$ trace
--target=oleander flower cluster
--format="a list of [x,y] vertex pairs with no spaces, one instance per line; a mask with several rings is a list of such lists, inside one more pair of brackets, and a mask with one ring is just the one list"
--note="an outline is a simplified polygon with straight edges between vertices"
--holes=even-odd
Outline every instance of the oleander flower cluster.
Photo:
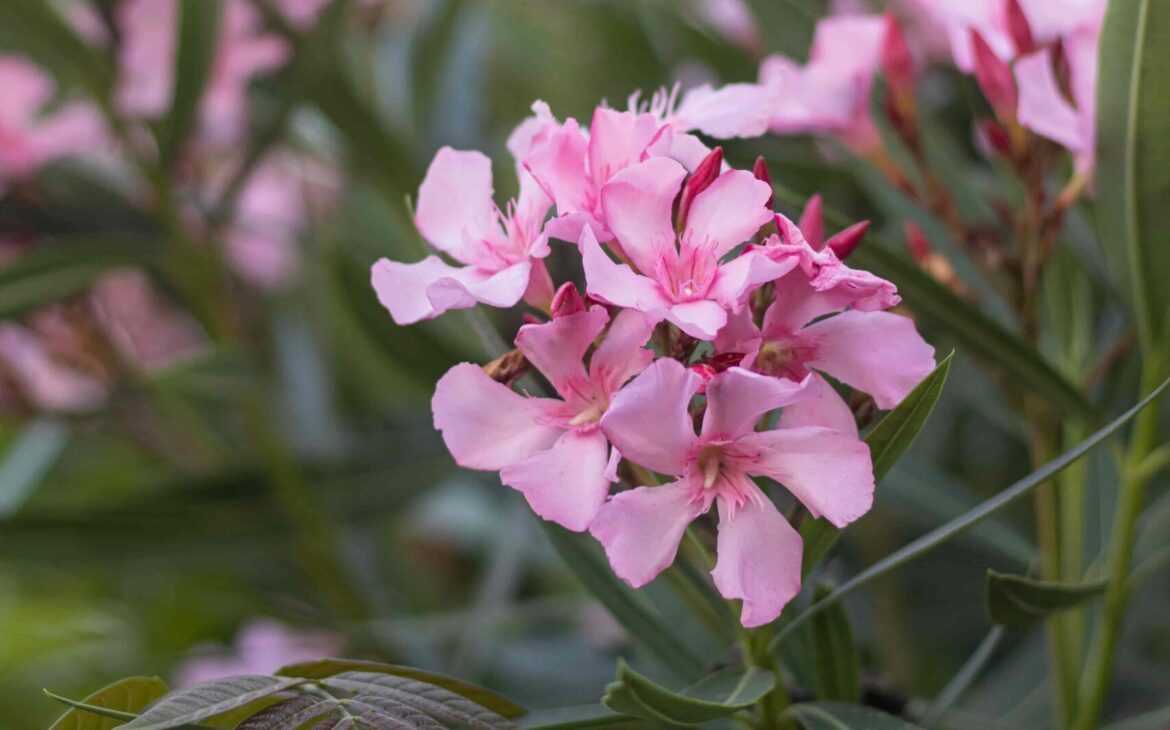
[[[742,600],[741,622],[747,627],[771,623],[800,589],[802,544],[798,531],[777,505],[845,526],[868,512],[874,497],[873,466],[848,399],[893,408],[934,368],[934,353],[907,317],[887,311],[900,302],[893,284],[843,263],[865,235],[865,223],[826,237],[818,197],[796,223],[772,209],[773,188],[762,160],[751,171],[732,168],[703,137],[756,136],[766,129],[775,90],[766,84],[745,84],[654,95],[646,104],[633,96],[627,110],[597,107],[587,128],[574,119],[560,120],[539,101],[509,140],[519,192],[515,200],[496,202],[490,159],[478,152],[442,148],[419,186],[414,223],[435,252],[418,262],[377,261],[372,270],[372,287],[397,323],[409,324],[480,304],[524,308],[526,322],[514,336],[515,351],[487,366],[459,363],[438,382],[432,404],[435,423],[457,464],[498,473],[502,483],[520,492],[536,514],[571,531],[587,531],[602,544],[615,573],[633,587],[644,586],[671,565],[689,525],[709,513],[718,520],[713,583],[724,597]],[[555,281],[544,262],[556,248],[575,263],[569,281]]]

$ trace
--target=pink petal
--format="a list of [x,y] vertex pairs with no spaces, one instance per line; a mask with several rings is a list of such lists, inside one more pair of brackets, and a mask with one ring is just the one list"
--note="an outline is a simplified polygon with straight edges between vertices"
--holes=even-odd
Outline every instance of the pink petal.
[[1045,49],[1019,59],[1014,67],[1015,78],[1019,88],[1019,99],[1018,116],[1020,123],[1037,133],[1054,141],[1073,151],[1078,151],[1087,146],[1080,118],[1077,112],[1070,104],[1060,89],[1053,71],[1053,63],[1050,51]]
[[673,482],[662,486],[642,487],[614,495],[601,508],[589,529],[592,535],[602,543],[614,572],[631,586],[637,588],[644,586],[672,564],[686,527],[703,511],[702,501],[692,499],[692,488],[682,482]]
[[740,439],[738,444],[746,448],[760,448],[760,454],[753,473],[772,478],[784,485],[816,517],[824,517],[837,527],[842,527],[866,513],[872,504],[874,481],[869,449],[865,443],[855,438],[827,428],[805,427],[789,429],[780,429],[750,434]]
[[605,307],[595,306],[588,310],[557,318],[541,324],[532,324],[521,327],[515,339],[516,346],[525,356],[549,381],[562,397],[568,397],[574,382],[580,383],[586,379],[586,374],[582,361],[586,351],[605,327],[609,319]]
[[739,367],[733,367],[718,375],[707,384],[707,408],[700,435],[707,441],[733,440],[752,431],[760,417],[769,412],[807,398],[806,389],[813,381],[809,379],[801,382],[754,373]]
[[449,147],[442,147],[430,164],[419,190],[415,219],[419,231],[427,241],[463,262],[467,262],[466,245],[468,241],[481,241],[498,234],[493,193],[491,160],[478,151],[457,151]]
[[734,352],[747,353],[760,347],[761,337],[759,328],[755,325],[750,308],[744,307],[737,312],[733,311],[729,316],[727,324],[720,330],[714,341],[716,352],[720,354]]
[[541,139],[536,139],[523,163],[556,204],[558,215],[590,210],[595,202],[590,198],[594,191],[586,172],[587,141],[575,120],[569,118],[562,126],[549,132]]
[[642,313],[635,310],[623,310],[614,319],[604,339],[590,359],[590,378],[601,379],[607,384],[609,392],[615,392],[630,378],[646,369],[655,357],[653,351],[644,347],[653,329]]
[[650,278],[636,274],[626,265],[613,262],[596,241],[591,229],[584,228],[580,244],[588,294],[596,299],[612,305],[631,308],[646,313],[653,319],[662,320],[671,303],[663,294],[658,284]]
[[675,234],[672,222],[672,206],[686,172],[682,165],[667,157],[657,157],[632,166],[615,175],[601,190],[601,203],[607,225],[621,244],[622,248],[642,275],[653,275],[660,260],[675,245]]
[[455,269],[460,275],[443,277],[437,280],[427,288],[426,295],[438,312],[454,309],[469,308],[480,302],[494,307],[505,308],[515,305],[525,294],[530,283],[533,265],[531,261],[523,261],[498,271],[494,271],[469,267]]
[[509,307],[519,301],[527,288],[531,272],[531,262],[522,262],[497,273],[469,267],[452,267],[433,254],[420,262],[408,264],[381,259],[372,266],[371,280],[379,300],[389,311],[397,324],[404,325],[435,317],[450,309],[469,308],[480,302],[499,307]]
[[619,111],[599,106],[595,111],[591,124],[588,147],[589,169],[591,178],[597,186],[602,186],[613,176],[622,170],[642,160],[647,148],[655,139],[662,126],[653,115]]
[[738,310],[745,296],[760,285],[780,278],[797,266],[798,262],[793,258],[774,260],[757,251],[749,251],[720,266],[708,295],[729,309]]
[[727,319],[727,314],[723,306],[713,301],[707,300],[698,300],[671,305],[666,314],[666,319],[690,336],[703,340],[712,340],[726,323]]
[[524,461],[536,453],[551,447],[563,431],[550,415],[561,403],[553,399],[524,397],[492,379],[479,366],[463,363],[453,367],[438,381],[432,403],[435,427],[442,432],[444,441],[458,464],[466,468],[497,470]]
[[688,453],[698,442],[688,410],[691,398],[698,388],[702,379],[675,360],[660,359],[633,380],[615,395],[608,410],[601,420],[601,426],[612,444],[627,458],[655,472],[677,476],[683,473],[683,462]]
[[708,242],[714,245],[715,255],[720,258],[737,246],[752,237],[760,227],[772,219],[773,214],[766,205],[772,194],[772,189],[768,184],[756,179],[751,172],[740,170],[732,170],[722,174],[705,190],[695,198],[688,215],[683,238],[684,243],[697,246]]
[[813,396],[785,406],[779,418],[778,428],[785,429],[812,426],[830,428],[855,438],[859,436],[855,417],[848,405],[831,385],[817,374],[812,373],[810,385],[806,393]]
[[815,343],[815,356],[807,365],[823,370],[837,379],[872,396],[879,408],[888,409],[895,406],[935,368],[934,349],[923,340],[911,319],[886,312],[866,312],[848,311],[816,323],[803,330],[801,336]]
[[703,160],[710,154],[711,150],[695,135],[677,133],[672,135],[669,157],[678,161],[689,171],[694,171]]
[[606,475],[610,449],[604,434],[597,428],[586,431],[566,430],[550,449],[533,454],[530,458],[500,470],[502,482],[522,492],[535,513],[541,517],[576,532],[584,531],[593,520],[608,494],[610,482]]
[[720,594],[729,599],[742,599],[741,624],[749,628],[765,625],[778,618],[784,607],[800,591],[803,544],[799,534],[756,487],[751,485],[757,497],[731,512],[723,501],[719,501],[720,517],[717,546],[717,564],[711,575]]
[[683,97],[672,119],[672,123],[678,131],[698,130],[705,135],[718,139],[738,137],[758,137],[767,132],[772,110],[779,101],[776,85],[737,83],[714,89],[706,84],[689,90]]

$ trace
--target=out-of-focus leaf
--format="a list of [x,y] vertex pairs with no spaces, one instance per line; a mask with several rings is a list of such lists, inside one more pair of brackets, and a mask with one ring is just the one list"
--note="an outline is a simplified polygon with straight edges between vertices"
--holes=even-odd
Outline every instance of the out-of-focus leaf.
[[812,41],[817,19],[825,15],[825,3],[818,0],[749,0],[748,4],[756,18],[756,27],[760,28],[763,41],[768,50],[780,53],[800,61],[804,60]]
[[363,671],[348,671],[320,679],[320,685],[347,691],[366,693],[398,702],[444,723],[473,727],[482,730],[506,730],[514,726],[508,719],[460,695],[438,686],[406,677]]
[[586,730],[590,728],[601,727],[623,729],[645,728],[644,722],[612,711],[599,704],[539,710],[535,711],[520,719],[519,726],[528,730]]
[[776,686],[774,673],[754,668],[729,668],[708,676],[698,683],[680,692],[671,691],[630,669],[624,661],[619,660],[617,680],[608,686],[602,702],[614,711],[652,721],[661,721],[684,725],[696,725],[715,720],[751,706]]
[[1101,730],[1164,730],[1170,722],[1170,707],[1165,707],[1145,714],[1129,718],[1103,726]]
[[866,706],[837,702],[813,702],[793,704],[784,713],[784,717],[797,721],[806,730],[908,730],[919,727],[896,717]]
[[177,58],[172,106],[160,136],[160,149],[163,166],[170,168],[179,157],[183,146],[198,124],[206,85],[214,62],[223,12],[223,0],[181,0]]
[[234,677],[197,684],[169,694],[136,718],[123,726],[127,730],[164,730],[198,722],[232,710],[296,685],[304,681],[296,678],[280,678],[256,675]]
[[0,459],[0,519],[18,511],[30,493],[34,490],[65,447],[69,436],[69,428],[63,421],[46,416],[32,422],[16,435]]
[[100,274],[117,266],[141,264],[151,261],[151,251],[145,243],[128,240],[119,241],[70,239],[60,241],[26,255],[0,269],[0,318],[9,318],[48,303],[60,300],[80,293],[87,289]]
[[[952,352],[884,418],[864,438],[870,448],[875,481],[882,479],[913,442],[929,416],[942,392],[954,353]],[[808,517],[799,525],[804,547],[802,571],[805,576],[820,562],[836,542],[839,531],[825,519]]]
[[[860,661],[848,615],[842,605],[838,604],[813,618],[810,628],[813,634],[816,654],[815,681],[816,696],[823,700],[836,700],[856,703],[861,699],[860,676]],[[818,582],[814,592],[814,600],[821,600],[832,591],[827,585]]]
[[1081,583],[1068,583],[1036,580],[1023,576],[1000,573],[993,570],[987,570],[987,611],[993,623],[1011,627],[1022,626],[1043,619],[1049,615],[1078,605],[1099,595],[1104,591],[1107,581],[1102,580]]
[[84,84],[90,92],[99,98],[104,98],[113,80],[113,72],[106,58],[95,52],[78,37],[54,8],[54,4],[40,0],[4,0],[0,5],[0,48],[14,49],[29,56],[50,69],[60,78],[68,82]]
[[[135,717],[138,712],[168,692],[167,684],[157,677],[130,677],[117,681],[86,697],[82,702],[77,704],[53,724],[50,730],[110,730]],[[99,709],[112,713],[105,716],[95,714]],[[61,701],[72,702],[54,695],[49,695]]]
[[1122,291],[1129,292],[1144,343],[1165,354],[1170,348],[1167,338],[1170,315],[1170,290],[1163,280],[1170,267],[1170,225],[1167,221],[1165,205],[1170,195],[1170,136],[1166,132],[1166,121],[1170,116],[1170,74],[1166,73],[1165,50],[1170,44],[1170,5],[1159,0],[1110,0],[1101,34],[1098,81],[1095,186],[1099,193],[1101,239],[1115,271],[1122,282]]
[[279,676],[301,677],[308,679],[316,679],[328,677],[345,672],[364,672],[390,675],[410,679],[444,688],[504,717],[513,718],[525,714],[525,709],[504,697],[488,690],[451,677],[415,668],[369,661],[326,658],[319,660],[288,665],[275,672]]

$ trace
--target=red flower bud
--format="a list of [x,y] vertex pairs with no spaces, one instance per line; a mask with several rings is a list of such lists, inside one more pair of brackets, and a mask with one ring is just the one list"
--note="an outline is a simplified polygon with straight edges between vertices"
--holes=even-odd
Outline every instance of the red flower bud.
[[1035,50],[1036,46],[1030,24],[1018,0],[1007,0],[1006,7],[1006,18],[1009,33],[1017,50],[1017,55],[1025,55]]
[[998,57],[977,30],[972,30],[971,34],[976,78],[983,93],[999,117],[1004,120],[1014,119],[1017,106],[1017,90],[1010,66]]
[[979,122],[979,130],[989,147],[997,153],[1008,158],[1012,155],[1012,143],[1008,134],[1000,124],[995,119],[984,119]]
[[[766,162],[762,156],[756,158],[753,168],[753,175],[758,179],[766,183],[771,187],[772,183]],[[765,205],[769,209],[773,208],[774,199],[774,195],[770,195]]]
[[860,221],[839,232],[827,240],[825,245],[841,260],[846,259],[860,243],[867,232],[870,225],[869,221]]
[[807,202],[797,224],[799,229],[813,249],[818,251],[824,248],[824,226],[822,210],[823,202],[820,194],[814,194]]
[[884,76],[889,87],[897,95],[912,93],[915,73],[914,62],[904,35],[893,13],[887,13],[885,17],[885,31],[881,51],[881,63]]
[[679,205],[678,226],[680,230],[685,226],[689,210],[695,198],[712,184],[720,176],[723,159],[723,147],[716,147],[702,160],[684,184]]
[[578,313],[586,308],[574,282],[566,282],[555,293],[550,307],[553,318],[558,318]]
[[913,258],[920,263],[924,262],[932,252],[932,247],[924,232],[913,222],[907,221],[904,225],[904,230],[908,248]]

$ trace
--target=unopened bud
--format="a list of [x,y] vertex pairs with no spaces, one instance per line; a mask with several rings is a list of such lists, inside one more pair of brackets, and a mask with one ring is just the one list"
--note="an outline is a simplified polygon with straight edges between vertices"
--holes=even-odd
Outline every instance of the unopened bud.
[[1013,152],[1011,138],[999,122],[993,119],[982,119],[979,124],[979,130],[988,146],[992,150],[998,154],[1010,158]]
[[914,62],[904,35],[893,13],[887,13],[885,17],[885,31],[881,51],[882,70],[888,85],[896,94],[912,93],[915,73]]
[[[770,189],[772,186],[772,182],[766,161],[762,156],[758,156],[753,166],[753,174],[755,178],[768,184]],[[769,196],[765,208],[772,209],[774,202],[774,194]]]
[[856,248],[864,238],[870,225],[869,221],[860,221],[839,232],[827,240],[825,245],[841,260],[845,260]]
[[904,231],[908,248],[913,258],[920,264],[924,263],[928,258],[932,251],[932,247],[924,232],[913,222],[907,221],[904,225]]
[[972,30],[971,35],[976,79],[984,95],[1001,120],[1015,119],[1017,103],[1017,90],[1012,72],[1008,64],[998,57],[977,30]]
[[1024,55],[1030,53],[1036,49],[1034,38],[1030,24],[1018,0],[1007,0],[1005,10],[1008,30],[1017,51],[1017,55]]
[[678,226],[679,230],[685,227],[690,208],[695,198],[709,187],[720,176],[723,159],[723,147],[715,147],[699,164],[694,171],[688,178],[683,188],[679,205]]
[[822,250],[824,246],[823,200],[820,194],[814,194],[807,202],[797,225],[806,240],[814,250]]
[[584,303],[576,286],[573,282],[566,282],[556,292],[552,300],[551,311],[553,318],[558,318],[578,313],[585,310]]

